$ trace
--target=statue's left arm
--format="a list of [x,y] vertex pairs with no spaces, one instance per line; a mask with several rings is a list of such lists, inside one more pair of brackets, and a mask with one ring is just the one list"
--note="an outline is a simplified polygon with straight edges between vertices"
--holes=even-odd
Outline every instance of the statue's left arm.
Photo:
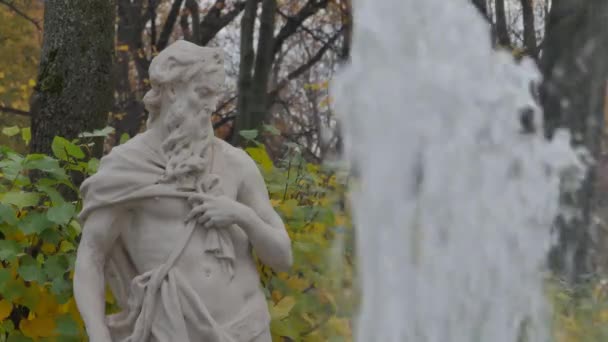
[[263,178],[255,163],[248,155],[243,155],[242,167],[240,172],[243,176],[238,192],[237,201],[224,196],[214,196],[206,194],[198,194],[191,197],[191,201],[204,203],[199,206],[195,206],[187,219],[197,218],[198,222],[206,228],[213,227],[224,227],[235,224],[242,228],[248,236],[254,250],[263,263],[280,272],[290,270],[293,261],[290,238],[280,217],[271,205],[266,186]]

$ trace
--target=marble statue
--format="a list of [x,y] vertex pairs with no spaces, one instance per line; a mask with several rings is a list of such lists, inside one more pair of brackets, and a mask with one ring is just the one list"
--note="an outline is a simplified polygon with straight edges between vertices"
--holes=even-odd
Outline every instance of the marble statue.
[[[291,244],[281,219],[272,208],[263,179],[254,161],[244,152],[214,137],[210,116],[216,104],[218,92],[224,81],[223,53],[220,49],[201,47],[185,41],[177,41],[154,58],[150,66],[151,89],[143,99],[149,114],[146,131],[114,149],[102,159],[98,172],[84,182],[81,189],[84,203],[80,218],[84,225],[77,256],[74,283],[75,298],[91,342],[195,342],[270,342],[268,306],[261,288],[253,253],[264,263],[278,271],[288,270],[292,263]],[[105,316],[105,284],[110,287],[121,309],[119,313]]]

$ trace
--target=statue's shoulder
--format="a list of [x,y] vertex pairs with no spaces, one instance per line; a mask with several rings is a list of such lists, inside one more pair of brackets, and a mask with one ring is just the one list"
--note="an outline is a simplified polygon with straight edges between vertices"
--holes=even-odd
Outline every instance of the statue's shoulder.
[[143,132],[136,135],[122,144],[115,146],[111,150],[104,158],[120,157],[126,158],[133,157],[137,157],[140,153],[145,152],[152,152],[153,150],[147,143],[146,132]]
[[237,148],[231,145],[225,141],[219,138],[215,138],[215,144],[221,152],[224,160],[228,167],[235,167],[242,170],[246,170],[252,167],[257,167],[253,160],[243,149]]

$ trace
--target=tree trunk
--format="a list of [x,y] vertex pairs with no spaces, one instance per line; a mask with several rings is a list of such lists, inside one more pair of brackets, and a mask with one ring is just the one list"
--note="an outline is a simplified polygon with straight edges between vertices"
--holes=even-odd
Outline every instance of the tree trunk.
[[[545,82],[541,88],[541,100],[545,114],[546,134],[551,137],[557,128],[568,128],[572,134],[572,145],[586,147],[594,158],[598,159],[602,135],[604,100],[608,75],[608,33],[603,26],[608,20],[608,3],[604,0],[554,0],[549,18],[543,56],[541,64]],[[568,276],[571,281],[576,281],[591,270],[590,266],[592,215],[595,194],[594,185],[595,171],[591,167],[582,186],[576,193],[562,193],[562,202],[578,212],[574,219],[568,220],[559,217],[556,225],[560,234],[558,246],[551,253],[550,261],[553,268],[557,271]]]
[[537,58],[537,44],[536,39],[535,20],[534,15],[533,0],[521,0],[522,10],[523,15],[524,33],[524,45],[526,50],[526,54],[530,56],[535,59]]
[[233,134],[233,142],[237,143],[240,139],[238,132],[251,126],[250,117],[246,114],[249,107],[250,97],[250,91],[253,75],[253,67],[255,59],[254,44],[254,33],[257,8],[257,0],[247,0],[241,22],[240,60],[238,86],[238,91],[237,108],[238,118],[236,122],[235,134]]
[[472,0],[473,5],[477,8],[482,15],[487,18],[489,13],[488,10],[486,0]]
[[275,56],[273,52],[274,44],[275,14],[277,7],[277,0],[262,0],[262,10],[260,18],[260,25],[253,80],[250,91],[251,91],[250,103],[245,115],[249,117],[249,129],[259,129],[267,117],[268,105],[268,84],[271,71]]
[[118,50],[116,55],[115,72],[115,101],[113,115],[110,119],[110,125],[115,128],[115,134],[112,146],[117,145],[121,136],[125,133],[132,137],[139,132],[144,118],[144,109],[143,104],[137,99],[137,93],[131,86],[129,78],[130,64],[132,60],[131,53],[137,49],[138,39],[141,34],[140,29],[143,25],[140,24],[141,18],[139,14],[141,10],[137,5],[133,4],[128,0],[118,0],[118,13],[117,40]]
[[505,0],[496,0],[495,6],[496,8],[496,33],[499,45],[506,48],[510,48],[511,42],[508,30],[508,25],[506,16],[505,5]]
[[48,0],[45,5],[43,47],[37,83],[32,98],[31,112],[32,118],[32,137],[30,148],[33,153],[51,153],[51,144],[54,136],[62,136],[71,139],[76,137],[82,132],[104,127],[113,101],[113,91],[111,82],[114,42],[115,2],[111,0]]

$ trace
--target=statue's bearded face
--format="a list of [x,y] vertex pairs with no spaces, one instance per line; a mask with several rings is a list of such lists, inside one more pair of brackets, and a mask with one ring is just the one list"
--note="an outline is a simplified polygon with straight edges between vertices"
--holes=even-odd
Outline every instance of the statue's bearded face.
[[161,145],[161,150],[167,159],[166,172],[163,181],[169,183],[177,183],[181,186],[192,187],[201,174],[207,173],[210,162],[209,148],[213,133],[210,117],[215,108],[218,95],[224,81],[223,60],[220,53],[214,49],[203,48],[184,42],[171,51],[172,46],[163,51],[151,65],[152,91],[143,99],[150,113],[148,125],[158,124],[166,137]]

